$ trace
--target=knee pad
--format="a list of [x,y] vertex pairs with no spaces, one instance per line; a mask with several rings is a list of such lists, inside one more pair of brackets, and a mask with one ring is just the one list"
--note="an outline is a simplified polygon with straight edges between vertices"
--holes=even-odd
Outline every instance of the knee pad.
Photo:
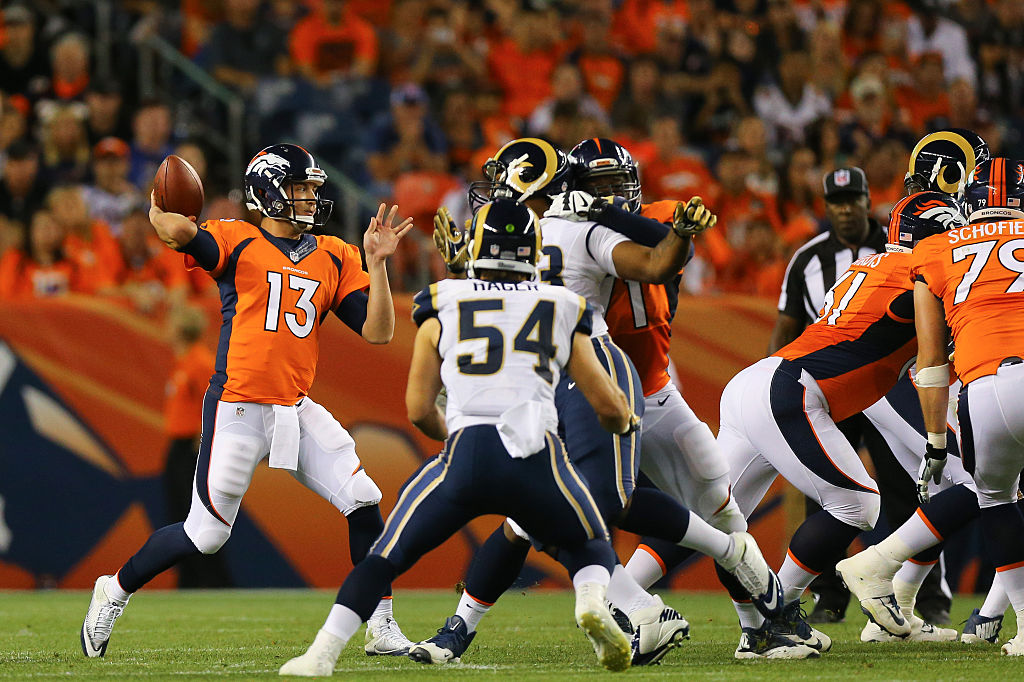
[[727,485],[729,471],[725,458],[721,456],[716,440],[709,427],[704,422],[696,421],[696,423],[688,423],[676,428],[673,435],[682,455],[686,460],[690,470],[695,477],[702,480],[709,481],[725,477]]
[[849,525],[865,530],[871,530],[876,524],[880,511],[880,495],[866,492],[848,496],[836,504],[827,502],[822,507],[838,520]]
[[382,493],[376,484],[363,469],[360,469],[345,482],[335,497],[337,506],[342,513],[346,515],[359,508],[379,504],[382,498]]
[[195,522],[191,512],[184,525],[185,533],[200,552],[207,555],[216,553],[229,539],[231,532],[231,528],[220,521],[211,517]]

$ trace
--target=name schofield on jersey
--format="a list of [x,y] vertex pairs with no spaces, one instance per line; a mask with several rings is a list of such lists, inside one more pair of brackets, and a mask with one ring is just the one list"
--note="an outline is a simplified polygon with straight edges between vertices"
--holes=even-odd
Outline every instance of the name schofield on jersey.
[[473,287],[474,291],[489,291],[493,290],[510,291],[539,291],[538,284],[531,282],[509,282],[479,281],[473,281]]

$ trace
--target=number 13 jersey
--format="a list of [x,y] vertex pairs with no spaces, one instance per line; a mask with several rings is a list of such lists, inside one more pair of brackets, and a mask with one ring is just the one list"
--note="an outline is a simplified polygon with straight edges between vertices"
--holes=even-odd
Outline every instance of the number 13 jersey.
[[442,326],[437,350],[442,359],[441,377],[447,393],[446,422],[450,433],[470,425],[499,423],[506,410],[531,402],[538,404],[540,424],[545,431],[556,431],[558,419],[553,395],[562,370],[568,364],[575,332],[591,334],[591,311],[585,300],[565,288],[532,282],[496,282],[468,279],[464,280],[443,280],[424,289],[414,299],[413,318],[418,327],[430,317],[436,317]]
[[[359,249],[335,237],[304,234],[298,239],[276,238],[255,225],[239,220],[208,220],[200,227],[216,240],[219,253],[217,264],[209,273],[218,285],[222,308],[222,323],[211,387],[221,401],[292,405],[306,396],[314,378],[319,349],[319,328],[328,312],[333,311],[347,295],[369,286],[369,276],[362,270]],[[185,255],[187,269],[200,267],[192,256]]]
[[917,352],[912,283],[910,279],[910,253],[884,253],[859,258],[838,280],[827,294],[817,320],[805,329],[798,338],[774,354],[791,362],[794,367],[805,370],[814,378],[825,395],[833,421],[840,421],[862,411],[882,398],[898,380]]

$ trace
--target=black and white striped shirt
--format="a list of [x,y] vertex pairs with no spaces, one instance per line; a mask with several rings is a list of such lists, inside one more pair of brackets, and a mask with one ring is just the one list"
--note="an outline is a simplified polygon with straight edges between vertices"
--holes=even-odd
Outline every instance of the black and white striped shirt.
[[809,325],[815,320],[823,303],[825,295],[835,283],[837,276],[845,272],[857,258],[885,251],[886,233],[875,219],[869,217],[869,237],[857,250],[842,244],[831,230],[812,238],[795,252],[787,268],[778,305],[778,310]]

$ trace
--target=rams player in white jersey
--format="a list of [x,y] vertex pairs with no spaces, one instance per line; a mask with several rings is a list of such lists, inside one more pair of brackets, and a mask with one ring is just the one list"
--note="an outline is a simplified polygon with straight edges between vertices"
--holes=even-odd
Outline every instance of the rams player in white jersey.
[[[630,643],[605,606],[605,592],[615,560],[602,516],[558,437],[554,393],[564,368],[593,408],[603,428],[618,434],[632,434],[640,425],[625,396],[601,367],[590,341],[591,313],[585,300],[567,289],[537,283],[535,266],[541,243],[537,214],[515,201],[498,199],[483,206],[474,216],[469,244],[468,280],[448,279],[429,286],[416,297],[413,317],[418,326],[406,397],[409,418],[424,434],[447,443],[442,453],[429,461],[405,484],[382,533],[368,555],[346,579],[325,623],[307,652],[283,665],[280,674],[302,676],[331,675],[341,650],[369,615],[392,580],[478,515],[498,513],[509,516],[540,542],[560,547],[576,591],[576,621],[592,643],[603,667],[621,671],[630,665]],[[434,403],[442,386],[447,392],[447,410],[443,415]]]
[[[505,196],[544,214],[541,278],[583,296],[594,310],[592,344],[604,368],[626,394],[634,411],[643,412],[643,397],[639,379],[629,358],[609,339],[603,313],[615,276],[648,282],[669,280],[679,271],[690,250],[690,236],[714,225],[715,218],[697,198],[679,208],[675,228],[653,248],[645,247],[608,228],[591,221],[568,220],[558,217],[560,211],[572,211],[570,158],[543,140],[524,137],[504,145],[484,168],[488,180],[471,185],[471,204]],[[570,379],[563,377],[554,394],[562,432],[572,461],[582,473],[606,522],[631,532],[658,537],[696,549],[714,558],[752,593],[754,601],[774,618],[782,608],[777,579],[765,562],[752,537],[742,531],[729,535],[712,527],[663,492],[650,488],[634,490],[639,461],[638,434],[611,437],[599,430],[596,416]],[[425,663],[442,663],[461,657],[475,634],[476,624],[519,574],[530,546],[519,539],[529,536],[511,522],[494,532],[477,553],[467,575],[466,588],[456,612],[432,638],[410,648],[410,658]],[[609,589],[609,600],[630,617],[619,622],[634,634],[633,665],[654,663],[688,634],[689,625],[678,613],[644,590],[617,564]]]

